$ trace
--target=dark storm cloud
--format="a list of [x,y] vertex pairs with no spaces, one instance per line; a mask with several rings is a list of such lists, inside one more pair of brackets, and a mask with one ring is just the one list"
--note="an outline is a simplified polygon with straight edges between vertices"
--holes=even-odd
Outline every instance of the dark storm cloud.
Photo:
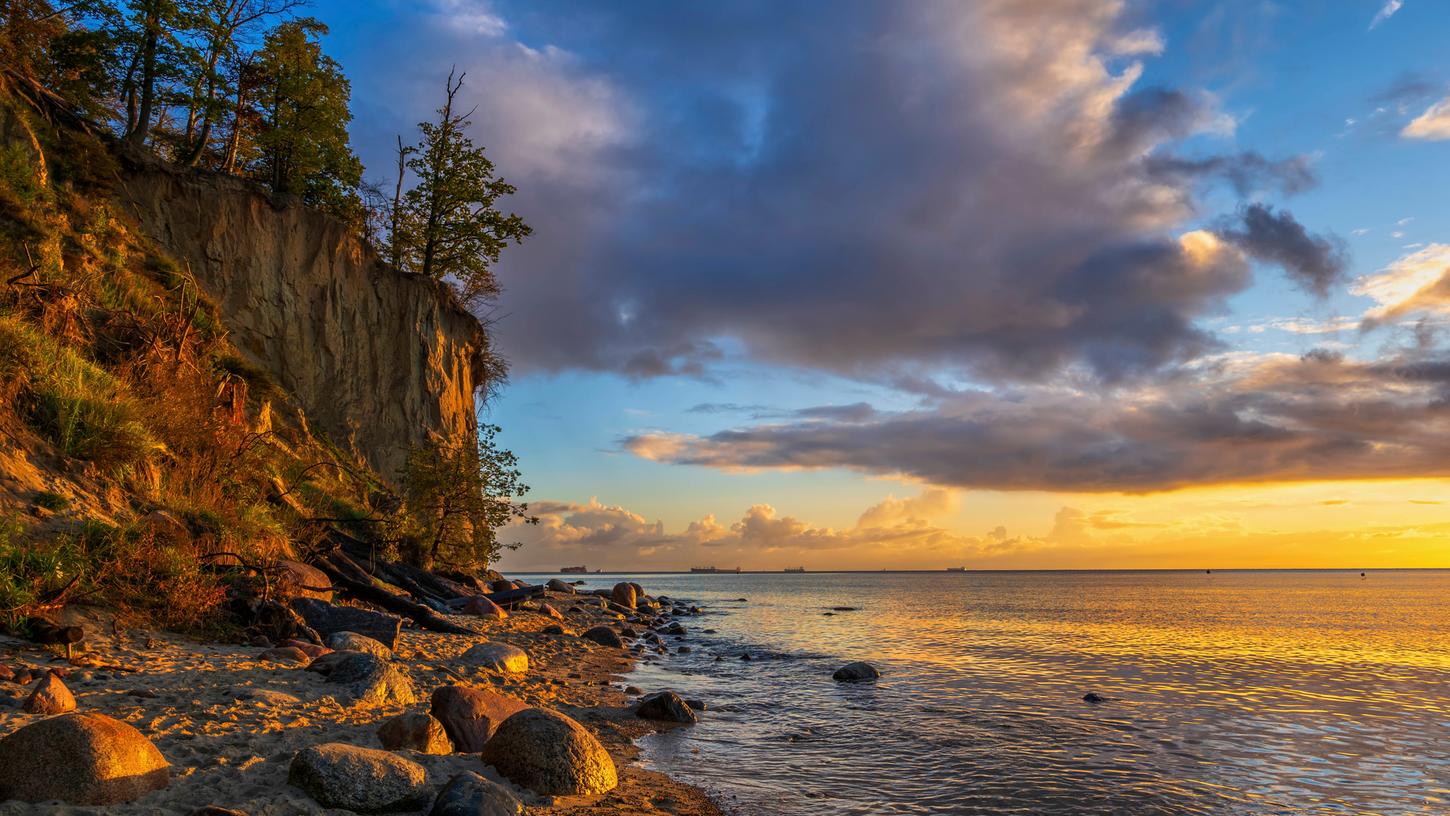
[[[469,70],[476,136],[520,191],[510,204],[536,228],[532,240],[506,254],[499,346],[520,372],[584,368],[642,377],[707,376],[725,346],[756,360],[881,379],[947,372],[1007,379],[1041,379],[1070,366],[1116,382],[1191,359],[1217,346],[1194,322],[1250,283],[1237,252],[1187,252],[1177,233],[1197,212],[1195,191],[1208,176],[1223,178],[1235,189],[1301,190],[1312,181],[1306,163],[1247,155],[1167,159],[1180,137],[1232,127],[1210,96],[1159,86],[1133,92],[1139,61],[1160,47],[1156,36],[1127,27],[1114,4],[1068,0],[982,0],[973,3],[751,2],[705,4],[485,3],[449,0],[398,17],[355,83],[363,128],[386,136],[363,146],[371,167],[386,167],[391,131],[423,117],[450,62]],[[1296,264],[1296,281],[1321,270]]]
[[1321,297],[1327,295],[1331,287],[1343,281],[1347,262],[1346,251],[1341,241],[1331,237],[1313,235],[1287,211],[1278,211],[1260,204],[1252,204],[1241,209],[1236,224],[1219,229],[1220,236],[1233,243],[1255,258],[1281,266],[1293,281],[1308,292]]
[[903,474],[936,485],[969,488],[1087,492],[1143,492],[1228,482],[1450,475],[1450,408],[1442,391],[1450,378],[1450,360],[1440,359],[1365,364],[1323,352],[1295,360],[1271,359],[1241,370],[1201,375],[1175,388],[1120,392],[1103,398],[1036,393],[1027,398],[981,393],[943,403],[932,410],[881,414],[866,423],[783,422],[728,430],[706,436],[639,435],[622,440],[622,447],[648,459],[721,468],[841,468],[879,475]]

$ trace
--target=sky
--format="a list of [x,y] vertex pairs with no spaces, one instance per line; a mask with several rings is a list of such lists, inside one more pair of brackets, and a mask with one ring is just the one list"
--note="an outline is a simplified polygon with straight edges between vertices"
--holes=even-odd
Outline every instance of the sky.
[[710,565],[751,569],[1018,568],[1450,567],[1450,62],[1450,4],[1421,0],[968,0],[673,3],[476,0],[321,0],[312,12],[333,27],[324,44],[353,79],[353,140],[373,179],[390,188],[393,143],[437,107],[450,67],[463,71],[474,137],[519,192],[507,202],[535,231],[497,266],[505,294],[486,313],[512,378],[480,412],[520,457],[538,526],[506,528],[503,569],[672,569]]

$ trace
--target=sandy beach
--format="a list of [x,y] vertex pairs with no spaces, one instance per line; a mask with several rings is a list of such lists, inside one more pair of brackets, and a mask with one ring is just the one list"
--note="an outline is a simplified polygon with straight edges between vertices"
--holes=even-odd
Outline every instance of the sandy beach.
[[[189,641],[173,634],[122,627],[104,610],[87,606],[67,609],[64,622],[86,627],[85,645],[68,662],[59,649],[7,638],[0,641],[0,663],[41,676],[46,669],[61,668],[79,710],[105,714],[131,724],[154,743],[171,765],[170,786],[123,805],[96,807],[3,802],[0,814],[188,814],[209,805],[257,816],[347,812],[326,809],[288,781],[288,766],[298,749],[333,741],[377,750],[379,725],[400,713],[428,710],[428,695],[439,686],[461,684],[494,690],[528,705],[554,709],[576,720],[597,736],[618,767],[619,786],[605,795],[589,797],[541,797],[510,783],[474,754],[431,755],[406,750],[397,752],[427,769],[429,787],[436,792],[453,775],[471,770],[507,787],[524,803],[528,814],[624,814],[661,813],[702,816],[719,812],[700,791],[632,765],[633,739],[669,725],[637,718],[621,681],[634,662],[630,652],[585,641],[576,634],[596,624],[619,622],[616,614],[600,607],[600,598],[549,593],[548,602],[565,614],[564,635],[541,632],[556,620],[538,612],[514,611],[505,621],[453,615],[448,618],[478,635],[446,635],[405,627],[398,640],[393,665],[411,679],[421,701],[412,705],[351,703],[335,684],[299,663],[262,660],[263,647]],[[511,644],[529,654],[529,672],[509,675],[460,663],[459,656],[474,645],[489,642]],[[37,681],[24,685],[0,682],[0,738],[42,718],[20,708]]]

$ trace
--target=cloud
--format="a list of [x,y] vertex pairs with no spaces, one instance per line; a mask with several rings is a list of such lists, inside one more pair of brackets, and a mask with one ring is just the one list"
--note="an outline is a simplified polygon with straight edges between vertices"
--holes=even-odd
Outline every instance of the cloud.
[[1341,241],[1328,237],[1312,235],[1286,211],[1275,212],[1272,208],[1259,204],[1252,204],[1240,209],[1238,224],[1221,228],[1218,235],[1235,244],[1255,258],[1281,266],[1292,280],[1305,290],[1321,298],[1327,295],[1331,287],[1342,281],[1347,264],[1346,251]]
[[1421,114],[1406,125],[1401,132],[1401,136],[1408,139],[1435,141],[1450,139],[1450,96],[1433,104]]
[[1373,29],[1386,21],[1402,8],[1404,4],[1404,0],[1387,0],[1384,4],[1372,19],[1369,28]]
[[1435,243],[1400,258],[1375,274],[1360,278],[1351,289],[1351,293],[1373,299],[1377,305],[1366,312],[1364,321],[1368,327],[1409,315],[1450,315],[1450,245]]
[[1372,363],[1349,360],[1334,352],[1318,349],[1301,357],[1228,355],[1167,381],[1095,395],[1059,388],[1034,388],[1011,392],[969,392],[920,410],[883,413],[864,423],[778,422],[729,429],[706,436],[640,434],[620,440],[624,450],[654,461],[719,468],[839,468],[868,474],[910,478],[942,487],[1079,492],[1149,492],[1224,483],[1450,475],[1450,357],[1410,355]]
[[[1140,84],[1143,62],[1164,49],[1159,32],[1132,23],[1126,2],[920,2],[666,4],[643,16],[621,5],[580,2],[468,4],[465,25],[448,17],[453,1],[417,17],[404,14],[357,81],[360,129],[385,133],[424,116],[450,59],[468,70],[478,138],[520,192],[508,203],[536,228],[532,240],[506,254],[500,272],[506,291],[498,344],[520,373],[582,369],[618,372],[630,377],[705,377],[736,351],[754,361],[877,379],[908,371],[1031,381],[1078,368],[1109,382],[1148,374],[1216,350],[1219,343],[1195,324],[1250,284],[1251,275],[1237,252],[1189,258],[1177,234],[1199,213],[1202,187],[1222,182],[1237,194],[1298,192],[1314,182],[1307,160],[1242,154],[1179,156],[1180,142],[1194,136],[1198,152],[1236,125],[1210,93]],[[362,146],[371,167],[387,167],[389,138]]]

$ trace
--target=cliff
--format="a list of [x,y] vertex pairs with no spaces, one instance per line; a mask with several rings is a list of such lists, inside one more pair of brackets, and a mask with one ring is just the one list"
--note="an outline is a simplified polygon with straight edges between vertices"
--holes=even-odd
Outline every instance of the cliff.
[[382,476],[396,478],[410,448],[433,437],[453,441],[476,438],[474,395],[489,373],[486,334],[478,320],[460,306],[444,284],[400,273],[383,263],[367,245],[335,219],[294,203],[277,202],[240,180],[168,168],[155,162],[125,161],[120,188],[124,205],[153,240],[179,263],[185,265],[218,306],[233,343],[298,402],[313,428],[365,460]]

